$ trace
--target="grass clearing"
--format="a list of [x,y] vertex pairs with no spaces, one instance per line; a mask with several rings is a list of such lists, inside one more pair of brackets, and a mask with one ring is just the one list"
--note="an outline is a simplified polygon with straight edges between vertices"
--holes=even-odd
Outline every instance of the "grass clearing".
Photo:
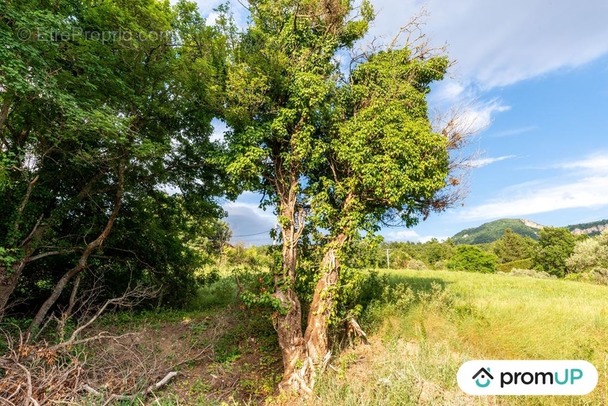
[[[608,403],[608,287],[569,281],[445,271],[386,270],[392,286],[408,286],[412,289],[394,288],[391,302],[378,304],[371,309],[369,316],[373,330],[371,346],[362,346],[346,351],[335,364],[336,369],[328,374],[318,388],[314,404],[395,405],[467,405],[471,404],[530,405],[598,405]],[[462,393],[456,383],[456,372],[462,363],[473,359],[583,359],[595,364],[600,376],[598,386],[591,394],[583,397],[470,397]]]

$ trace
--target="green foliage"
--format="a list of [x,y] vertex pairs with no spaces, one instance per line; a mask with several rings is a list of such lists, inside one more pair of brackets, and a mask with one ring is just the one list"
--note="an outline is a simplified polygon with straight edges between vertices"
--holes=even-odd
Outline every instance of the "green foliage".
[[454,245],[451,240],[444,242],[439,242],[436,238],[424,243],[400,242],[394,242],[381,244],[378,249],[376,255],[376,262],[379,267],[386,268],[386,251],[388,248],[390,258],[391,268],[396,269],[401,269],[408,268],[412,265],[418,268],[424,268],[433,269],[438,264],[444,263],[451,258],[454,252]]
[[495,273],[498,260],[497,262],[497,257],[490,253],[485,252],[476,246],[463,245],[457,247],[453,257],[449,260],[447,265],[450,270],[486,273]]
[[441,56],[418,60],[412,57],[412,51],[404,48],[390,50],[373,55],[356,67],[351,76],[349,85],[340,89],[345,100],[344,117],[336,130],[338,135],[328,141],[329,159],[325,161],[328,166],[318,180],[316,194],[313,199],[313,211],[316,215],[320,226],[331,229],[335,235],[342,233],[349,235],[360,229],[374,231],[379,221],[389,222],[397,220],[409,225],[416,224],[420,217],[437,206],[432,205],[438,191],[444,187],[448,171],[447,143],[445,137],[432,131],[427,114],[426,96],[431,82],[442,78],[447,66],[447,59]]
[[222,248],[220,261],[230,267],[247,267],[252,269],[269,268],[272,264],[272,259],[268,252],[269,247],[259,246],[246,247],[240,243],[235,246],[226,245]]
[[368,308],[373,301],[378,299],[382,295],[383,289],[389,284],[386,275],[381,275],[377,272],[352,269],[347,269],[343,270],[337,290],[340,299],[331,323],[340,327],[342,326],[341,322],[345,321],[352,317],[359,318]]
[[563,277],[567,274],[566,261],[573,252],[575,244],[575,238],[567,228],[555,228],[547,227],[542,229],[540,233],[538,246],[533,256],[533,263],[534,269],[540,270],[559,277]]
[[596,272],[604,272],[608,270],[608,231],[604,231],[603,233],[596,237],[584,239],[577,242],[571,255],[566,261],[566,265],[569,272],[575,273]]
[[452,237],[455,244],[475,244],[490,243],[500,239],[508,229],[514,233],[524,237],[528,237],[536,240],[538,237],[539,229],[525,224],[524,221],[517,219],[502,219],[487,223],[475,228],[467,229],[463,230]]
[[531,237],[524,237],[514,232],[510,229],[506,229],[502,237],[493,243],[492,248],[493,251],[499,259],[502,264],[526,259],[531,257],[535,249],[536,243]]
[[[205,26],[194,5],[182,2],[172,7],[168,1],[152,0],[90,2],[86,0],[53,3],[35,0],[3,2],[0,20],[0,60],[4,61],[0,73],[0,138],[3,146],[0,156],[0,247],[19,256],[10,259],[26,265],[13,299],[29,301],[23,309],[35,309],[65,273],[79,263],[84,248],[110,226],[102,246],[85,259],[89,286],[96,280],[102,281],[108,295],[120,292],[137,281],[165,286],[164,299],[175,306],[185,302],[196,290],[192,274],[205,258],[195,247],[202,239],[216,239],[214,221],[223,214],[214,198],[225,190],[224,174],[220,167],[219,146],[209,141],[212,130],[210,122],[217,109],[221,83],[222,41],[217,31]],[[2,286],[12,286],[2,271],[0,277]],[[108,218],[117,209],[116,220],[109,225]],[[198,244],[209,252],[217,247]],[[205,43],[204,49],[191,46]]]
[[532,261],[531,257],[526,259],[516,260],[511,262],[501,263],[497,265],[497,271],[500,272],[506,272],[504,273],[510,272],[515,269],[532,269]]

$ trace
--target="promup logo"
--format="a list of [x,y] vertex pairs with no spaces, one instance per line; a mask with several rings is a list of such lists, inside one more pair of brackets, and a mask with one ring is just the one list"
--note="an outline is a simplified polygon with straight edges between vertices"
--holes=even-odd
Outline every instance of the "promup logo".
[[489,361],[469,361],[462,365],[458,372],[457,380],[460,387],[465,393],[472,395],[584,395],[590,393],[598,383],[598,373],[593,365],[585,361]]
[[475,384],[480,388],[484,388],[488,387],[494,378],[490,373],[490,368],[481,368],[473,377],[474,381],[475,379]]

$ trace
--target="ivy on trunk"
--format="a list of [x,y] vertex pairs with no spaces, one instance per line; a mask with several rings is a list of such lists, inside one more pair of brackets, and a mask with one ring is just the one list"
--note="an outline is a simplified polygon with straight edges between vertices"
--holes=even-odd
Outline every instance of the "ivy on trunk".
[[[398,220],[410,226],[433,210],[442,210],[448,202],[439,195],[446,186],[449,172],[449,141],[446,136],[432,131],[425,100],[431,82],[442,79],[448,65],[447,57],[423,47],[411,50],[408,44],[397,46],[398,41],[380,51],[373,51],[353,59],[347,73],[340,63],[364,35],[373,16],[373,8],[366,0],[355,10],[351,1],[319,0],[298,1],[288,0],[271,1],[253,0],[249,2],[250,24],[240,33],[224,8],[220,22],[230,49],[226,65],[226,88],[223,117],[231,128],[228,134],[228,171],[246,189],[262,193],[262,207],[272,207],[278,217],[282,247],[282,260],[274,271],[274,299],[277,306],[274,321],[283,358],[284,373],[280,388],[304,395],[310,395],[319,372],[323,370],[331,354],[328,327],[335,308],[344,252],[358,237],[361,230],[373,233],[381,222]],[[303,306],[295,287],[301,272],[313,274],[316,284],[310,306]],[[313,266],[304,266],[302,247],[303,235],[316,236],[314,244],[322,250],[321,260]],[[308,314],[302,314],[302,308],[308,308]]]

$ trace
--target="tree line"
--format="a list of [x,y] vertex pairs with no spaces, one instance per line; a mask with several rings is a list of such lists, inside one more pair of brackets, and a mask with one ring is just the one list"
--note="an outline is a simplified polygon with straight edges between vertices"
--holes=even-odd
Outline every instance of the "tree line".
[[547,227],[540,230],[538,240],[518,234],[508,228],[497,241],[478,245],[456,244],[451,240],[441,242],[435,239],[424,243],[392,242],[383,243],[366,256],[365,267],[402,269],[446,269],[487,273],[531,270],[543,273],[548,276],[578,280],[588,280],[604,284],[608,267],[608,231],[597,236],[573,235],[567,228]]

